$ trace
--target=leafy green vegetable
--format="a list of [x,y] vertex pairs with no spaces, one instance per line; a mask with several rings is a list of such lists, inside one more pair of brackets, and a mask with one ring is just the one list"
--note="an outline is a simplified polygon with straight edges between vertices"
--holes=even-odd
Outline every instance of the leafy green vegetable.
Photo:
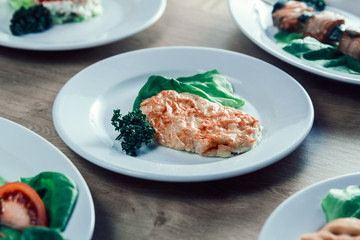
[[1,233],[7,237],[3,238],[0,238],[2,240],[19,240],[21,236],[21,232],[17,230],[4,226],[0,225],[0,233]]
[[351,74],[360,75],[360,61],[357,60],[349,56],[343,54],[337,50],[336,46],[324,44],[313,38],[307,37],[301,40],[301,34],[297,33],[293,34],[283,33],[285,32],[280,32],[276,34],[275,33],[274,37],[278,44],[282,48],[289,53],[303,60],[311,62],[323,67]]
[[326,5],[326,1],[324,0],[299,0],[305,3],[309,6],[317,10],[318,11],[323,11],[325,9]]
[[331,189],[327,195],[324,198],[321,205],[326,217],[327,222],[334,220],[339,218],[350,217],[360,218],[360,186],[349,186],[344,189]]
[[75,22],[81,22],[87,20],[83,17],[85,16],[82,16],[74,14],[68,14],[60,13],[52,11],[51,12],[51,17],[54,24],[59,24]]
[[148,80],[140,90],[137,97],[134,102],[133,109],[139,109],[142,101],[156,95],[163,90],[174,90],[179,93],[186,92],[198,95],[212,102],[216,102],[226,106],[237,108],[244,105],[244,101],[234,95],[233,87],[227,79],[216,70],[206,72],[189,77],[171,78],[160,76],[150,76]]
[[[326,1],[324,0],[296,0],[302,2],[303,2],[308,6],[313,8],[318,11],[323,11],[325,9],[326,5]],[[273,9],[272,13],[273,13],[278,10],[282,8],[285,2],[290,1],[291,0],[283,0],[275,3]]]
[[40,227],[27,227],[29,228],[25,228],[23,232],[22,231],[20,240],[37,240],[41,239],[48,240],[63,240],[63,238],[60,230],[50,228]]
[[5,184],[8,183],[4,178],[0,176],[0,187]]
[[6,236],[6,237],[2,238],[0,237],[1,240],[63,240],[63,238],[60,231],[51,228],[39,227],[34,226],[25,228],[22,232],[8,227],[2,226],[0,226],[0,232]]
[[32,7],[30,6],[34,6],[33,0],[9,0],[10,5],[16,10],[17,10],[22,7],[27,8]]
[[31,186],[39,195],[42,199],[46,208],[48,216],[50,219],[50,228],[55,228],[60,230],[64,230],[74,208],[78,195],[78,191],[76,186],[74,182],[69,178],[65,175],[60,173],[54,172],[43,172],[34,177],[28,178],[21,178],[21,182],[25,183]]
[[[33,177],[27,178],[21,178],[20,181],[29,185],[37,192],[42,199],[46,209],[49,221],[49,227],[28,227],[22,232],[16,230],[5,226],[0,225],[0,232],[6,235],[6,238],[0,238],[6,240],[39,240],[43,239],[45,240],[50,239],[54,240],[63,239],[61,233],[65,228],[73,211],[78,195],[78,191],[74,182],[64,174],[55,172],[43,172]],[[7,182],[0,176],[0,186]]]
[[115,139],[121,141],[122,148],[128,155],[135,156],[137,155],[137,150],[141,147],[143,143],[149,144],[155,133],[155,129],[151,127],[148,121],[146,121],[146,116],[138,109],[136,109],[124,116],[122,116],[119,109],[113,111],[113,116],[111,120],[112,125],[115,127],[115,130],[120,132],[119,136]]
[[343,55],[334,47],[330,45],[326,44],[324,44],[315,39],[311,37],[307,37],[303,39],[298,39],[292,40],[291,44],[283,48],[286,51],[302,59],[309,60],[333,59],[335,59]]
[[36,5],[28,8],[22,7],[16,11],[14,13],[11,20],[10,27],[12,34],[18,36],[30,33],[35,33],[42,32],[48,29],[52,26],[52,20],[50,11],[42,5]]

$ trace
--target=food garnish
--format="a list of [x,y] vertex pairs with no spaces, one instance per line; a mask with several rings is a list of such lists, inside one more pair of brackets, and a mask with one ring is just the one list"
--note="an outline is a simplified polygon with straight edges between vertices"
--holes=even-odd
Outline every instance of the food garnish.
[[113,110],[113,116],[111,120],[111,124],[115,127],[115,131],[119,131],[121,133],[114,139],[121,142],[121,146],[124,151],[129,155],[133,156],[137,156],[137,150],[144,144],[146,145],[150,143],[152,138],[153,138],[155,133],[155,129],[151,127],[149,123],[146,119],[146,116],[138,109],[136,109],[124,116],[121,114],[119,109],[115,109],[117,110]]
[[30,33],[37,33],[42,32],[52,27],[53,25],[66,23],[87,21],[98,15],[102,14],[102,8],[100,0],[8,0],[14,11],[11,21],[10,28],[12,34],[18,36]]
[[301,59],[315,63],[324,67],[352,74],[360,75],[360,30],[351,29],[347,29],[345,25],[345,21],[344,17],[336,13],[329,11],[324,11],[318,12],[314,10],[322,10],[324,9],[313,8],[299,1],[287,1],[283,3],[275,4],[272,14],[273,23],[280,30],[274,37],[278,44],[286,51]]
[[216,70],[212,70],[204,73],[197,74],[193,76],[188,77],[170,78],[156,75],[150,76],[145,84],[140,90],[134,104],[133,109],[139,109],[142,101],[153,96],[154,96],[163,90],[174,90],[179,93],[186,92],[198,95],[212,102],[216,102],[228,107],[238,108],[244,105],[245,101],[235,95],[233,88],[230,82],[221,74]]
[[52,26],[52,20],[51,15],[49,10],[41,5],[37,5],[27,8],[22,7],[15,12],[12,17],[10,25],[10,29],[12,34],[18,36],[30,33],[35,33],[42,32],[48,29]]
[[64,174],[55,172],[43,172],[33,177],[25,178],[21,178],[19,182],[14,182],[8,183],[0,176],[0,233],[10,239],[55,239],[63,239],[62,234],[70,218],[78,197],[78,191],[74,182]]

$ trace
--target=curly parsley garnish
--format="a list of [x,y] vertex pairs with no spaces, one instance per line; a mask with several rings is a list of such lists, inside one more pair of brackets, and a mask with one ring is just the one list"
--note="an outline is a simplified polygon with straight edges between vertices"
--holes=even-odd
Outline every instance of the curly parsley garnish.
[[146,116],[138,109],[136,109],[124,116],[121,114],[119,109],[115,109],[117,110],[113,110],[113,116],[111,120],[111,124],[115,127],[115,131],[119,131],[120,133],[118,137],[115,140],[121,141],[121,148],[125,151],[127,155],[137,156],[137,150],[141,147],[144,142],[146,145],[150,143],[152,138],[153,138],[155,133],[155,128],[151,127],[148,121],[146,121]]

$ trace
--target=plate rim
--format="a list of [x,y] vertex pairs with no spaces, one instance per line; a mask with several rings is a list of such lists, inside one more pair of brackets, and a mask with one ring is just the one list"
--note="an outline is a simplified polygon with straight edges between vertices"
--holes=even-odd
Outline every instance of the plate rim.
[[[261,40],[254,36],[253,31],[246,26],[246,24],[242,24],[242,21],[237,21],[237,14],[234,7],[235,2],[244,1],[246,0],[228,0],[228,6],[232,17],[236,24],[239,28],[245,35],[248,38],[259,47],[273,56],[279,59],[284,62],[313,74],[333,80],[353,84],[360,84],[360,75],[351,74],[339,72],[337,71],[316,66],[314,67],[310,66],[310,64],[284,51],[279,47],[272,46],[268,45]],[[242,5],[249,11],[244,11],[248,14],[254,11],[254,4],[262,0],[251,0],[251,2]],[[259,27],[261,31],[261,37],[265,38],[271,41],[271,39],[264,33],[263,28]],[[276,45],[275,43],[271,45]],[[258,20],[257,18],[254,20]]]
[[[268,238],[263,236],[270,230],[268,230],[271,226],[273,219],[276,219],[276,215],[282,211],[283,211],[284,207],[285,206],[290,203],[295,199],[307,192],[320,187],[329,185],[335,185],[337,181],[338,182],[344,180],[351,179],[356,177],[360,177],[360,173],[359,172],[356,172],[352,173],[344,174],[327,178],[309,185],[297,191],[293,194],[288,197],[277,206],[270,214],[264,223],[258,236],[258,240],[267,240]],[[329,186],[329,190],[332,188],[337,188]],[[354,184],[348,184],[348,186],[352,185],[356,185]],[[325,215],[324,213],[324,217],[325,219]],[[303,233],[306,234],[306,232]],[[320,204],[319,207],[320,209]]]
[[[88,185],[86,181],[80,172],[67,156],[50,142],[38,134],[23,126],[15,122],[3,117],[0,117],[0,127],[3,126],[11,128],[16,129],[22,133],[33,139],[36,139],[42,145],[47,147],[51,151],[55,154],[59,156],[59,158],[63,159],[63,162],[69,170],[73,172],[74,176],[75,174],[79,182],[80,180],[82,193],[78,194],[83,194],[85,200],[89,203],[90,209],[87,209],[90,215],[88,230],[86,234],[85,239],[91,239],[93,235],[95,227],[95,210],[94,203],[91,192]],[[64,235],[66,234],[67,228],[65,228]],[[18,176],[18,180],[19,178],[25,176]],[[76,209],[76,205],[75,207],[74,212]],[[53,171],[52,169],[48,171]],[[69,221],[72,219],[70,217]],[[69,173],[64,173],[67,174]]]
[[[314,117],[314,111],[312,102],[306,90],[293,78],[288,74],[280,69],[264,61],[244,54],[228,50],[205,47],[183,46],[169,46],[165,47],[146,48],[118,54],[99,61],[83,69],[72,77],[63,87],[59,92],[54,102],[53,109],[53,120],[55,128],[62,139],[69,147],[87,160],[99,166],[118,173],[134,177],[151,180],[174,182],[190,182],[216,180],[242,175],[259,169],[267,166],[281,159],[296,149],[303,141],[309,133],[312,128]],[[125,58],[130,55],[137,55],[145,53],[161,51],[193,51],[195,50],[208,52],[208,51],[225,54],[233,54],[239,57],[248,58],[267,65],[293,82],[299,90],[306,98],[306,105],[309,109],[308,115],[308,121],[304,128],[306,129],[301,136],[296,137],[297,141],[295,144],[275,156],[270,156],[267,161],[257,165],[256,167],[253,166],[239,170],[233,171],[228,171],[226,176],[222,173],[207,175],[198,174],[195,176],[172,176],[165,174],[160,175],[156,174],[152,175],[148,173],[141,172],[127,171],[120,166],[114,167],[103,161],[96,159],[89,153],[83,149],[78,147],[76,143],[74,143],[70,136],[67,135],[62,128],[61,117],[61,106],[62,96],[67,89],[73,79],[86,70],[93,67],[97,64],[107,63],[107,61],[111,61],[115,58],[119,57]]]
[[[80,42],[70,43],[72,44],[63,43],[59,43],[55,45],[37,44],[26,44],[26,41],[20,42],[13,42],[9,40],[4,41],[0,39],[0,46],[5,47],[16,49],[26,50],[43,51],[58,51],[77,50],[91,48],[105,45],[109,44],[125,39],[143,31],[151,26],[160,19],[165,11],[167,3],[167,0],[151,0],[157,2],[158,6],[157,11],[154,12],[151,17],[146,20],[148,21],[143,22],[131,31],[125,34],[118,34],[108,38],[102,39],[96,39],[96,40],[84,43]],[[41,34],[40,32],[35,34]],[[147,0],[141,0],[144,1],[149,1]],[[9,35],[7,36],[14,37]]]

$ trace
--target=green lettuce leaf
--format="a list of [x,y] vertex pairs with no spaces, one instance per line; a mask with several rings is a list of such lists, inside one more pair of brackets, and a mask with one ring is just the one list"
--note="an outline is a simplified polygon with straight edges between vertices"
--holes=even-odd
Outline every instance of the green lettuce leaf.
[[4,184],[8,183],[4,178],[0,176],[0,186],[4,185]]
[[52,240],[62,240],[63,238],[60,231],[55,229],[42,227],[29,227],[25,229],[24,230],[21,234],[20,240],[37,240],[41,239]]
[[351,217],[360,218],[360,186],[349,186],[344,189],[331,189],[328,194],[324,197],[322,201],[321,206],[325,214],[327,222],[340,218]]
[[27,8],[32,7],[30,6],[34,6],[33,0],[9,0],[10,5],[16,10],[22,7]]
[[241,99],[235,96],[231,83],[222,75],[217,70],[214,70],[188,77],[170,78],[159,76],[150,76],[148,80],[140,90],[137,97],[134,102],[133,109],[139,109],[142,101],[153,96],[154,96],[163,90],[174,90],[179,93],[184,92],[195,94],[209,100],[209,101],[219,103],[225,106],[236,108],[243,106],[245,102]]
[[19,240],[21,236],[21,232],[17,230],[4,226],[0,225],[0,232],[4,235],[6,236],[4,238],[0,238],[2,240]]
[[74,182],[64,174],[55,172],[43,172],[34,177],[28,178],[21,178],[21,182],[25,183],[31,186],[39,195],[42,199],[46,208],[50,223],[49,227],[64,230],[74,208],[78,195],[78,191],[76,186]]
[[358,75],[360,75],[360,61],[357,60],[349,56],[343,54],[334,46],[322,43],[311,37],[307,37],[301,40],[301,34],[297,33],[290,34],[282,32],[278,32],[274,37],[278,45],[286,51],[291,54],[303,60],[312,62],[317,65],[332,69],[338,71]]

